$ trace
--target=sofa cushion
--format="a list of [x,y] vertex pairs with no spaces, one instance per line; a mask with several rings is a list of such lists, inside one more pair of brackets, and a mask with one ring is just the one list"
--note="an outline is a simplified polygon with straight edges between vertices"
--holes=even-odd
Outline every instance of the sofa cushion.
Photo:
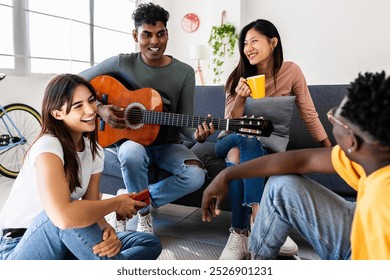
[[[214,117],[220,118],[224,118],[225,97],[224,86],[196,86],[196,91],[194,103],[194,114],[198,116],[206,116],[210,114]],[[218,134],[218,131],[206,139],[209,142],[215,142]]]
[[[315,108],[318,113],[321,122],[332,144],[336,144],[332,131],[333,127],[329,122],[326,114],[329,110],[331,108],[339,105],[342,100],[348,93],[348,84],[342,85],[310,85],[309,90],[311,94]],[[313,140],[309,133],[300,116],[296,106],[294,106],[292,115],[290,131],[290,137],[287,150],[322,147],[321,145]],[[308,176],[340,195],[349,200],[356,200],[356,191],[349,186],[338,174],[309,174]]]
[[[332,126],[328,121],[326,113],[333,107],[338,106],[343,98],[347,93],[348,85],[311,85],[309,88],[314,104],[320,120],[332,144],[336,144],[332,132]],[[294,106],[292,116],[290,131],[290,136],[289,143],[286,150],[308,148],[313,148],[320,147],[320,144],[314,141],[310,135],[300,116],[296,106]]]
[[249,117],[251,116],[260,117],[271,120],[274,127],[274,130],[270,137],[259,137],[265,149],[269,152],[280,152],[285,151],[289,141],[289,133],[292,113],[295,102],[295,96],[284,96],[280,97],[268,97],[257,99],[247,98],[244,114]]

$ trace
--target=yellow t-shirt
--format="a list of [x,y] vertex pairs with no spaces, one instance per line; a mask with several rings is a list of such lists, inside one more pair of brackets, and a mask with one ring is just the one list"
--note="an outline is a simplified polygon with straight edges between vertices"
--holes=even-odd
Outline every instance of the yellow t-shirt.
[[377,170],[373,173],[366,177],[364,170],[361,166],[347,158],[345,154],[338,145],[333,148],[332,155],[332,162],[335,169],[340,176],[353,188],[358,192],[354,217],[351,235],[351,243],[352,259],[359,259],[364,260],[373,259],[377,260],[382,259],[390,260],[390,165]]

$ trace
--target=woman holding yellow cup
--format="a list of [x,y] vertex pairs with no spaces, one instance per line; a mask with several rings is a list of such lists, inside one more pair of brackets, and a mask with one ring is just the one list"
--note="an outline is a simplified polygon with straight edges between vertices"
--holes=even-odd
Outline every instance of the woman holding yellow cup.
[[[259,19],[245,26],[241,31],[239,37],[239,45],[240,59],[238,64],[229,77],[225,85],[226,98],[225,113],[225,118],[239,118],[243,116],[247,97],[263,98],[294,95],[296,104],[301,116],[313,139],[325,146],[331,145],[325,130],[320,122],[309,91],[305,78],[299,66],[293,62],[283,60],[283,53],[281,39],[277,29],[270,21]],[[247,238],[251,223],[257,212],[264,187],[264,178],[249,178],[247,179],[231,181],[229,185],[230,189],[230,197],[232,208],[232,221],[229,239],[219,259],[244,259],[247,255]],[[215,146],[216,155],[221,158],[225,158],[227,165],[235,165],[262,156],[269,152],[264,150],[259,139],[242,137],[235,133],[222,132]],[[285,256],[295,255],[299,248],[289,237],[282,247],[279,254]],[[232,244],[240,244],[233,247]]]

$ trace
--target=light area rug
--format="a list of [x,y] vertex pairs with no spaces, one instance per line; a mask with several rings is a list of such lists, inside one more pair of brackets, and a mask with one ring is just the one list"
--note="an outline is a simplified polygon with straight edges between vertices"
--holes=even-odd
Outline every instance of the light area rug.
[[168,236],[159,236],[162,246],[162,252],[157,260],[217,260],[222,253],[223,247],[197,242],[186,240]]

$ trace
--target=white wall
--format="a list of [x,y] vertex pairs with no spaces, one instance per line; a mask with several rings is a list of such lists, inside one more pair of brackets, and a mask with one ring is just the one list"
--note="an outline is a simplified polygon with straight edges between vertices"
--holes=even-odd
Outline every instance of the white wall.
[[8,76],[0,82],[0,102],[2,106],[12,103],[25,103],[33,107],[40,112],[43,95],[46,85],[50,81],[50,77],[16,77]]
[[356,77],[358,72],[386,70],[390,75],[390,23],[389,19],[390,1],[386,0],[373,0],[369,1],[361,0],[296,0],[292,1],[278,0],[245,1],[249,4],[246,9],[247,22],[259,18],[269,19],[277,26],[282,39],[286,60],[292,60],[298,63],[303,69],[309,84],[325,84],[348,83]]
[[[171,16],[168,26],[170,38],[166,52],[195,67],[197,62],[189,60],[189,45],[194,44],[207,44],[210,31],[212,25],[220,24],[222,10],[226,10],[226,21],[233,23],[238,30],[248,22],[258,18],[268,19],[276,25],[281,35],[286,60],[292,60],[299,64],[304,72],[309,84],[339,84],[348,83],[354,79],[359,72],[386,70],[390,75],[390,20],[388,20],[388,11],[390,11],[390,0],[297,0],[291,1],[283,0],[156,0],[154,2],[161,5],[169,11]],[[8,77],[0,83],[0,101],[2,105],[12,102],[25,102],[39,109],[44,89],[50,77],[44,78],[40,77],[36,78]],[[181,29],[181,20],[184,15],[191,12],[198,15],[200,19],[200,27],[195,33],[187,33]],[[207,67],[209,61],[202,61],[206,83],[211,85],[212,77],[211,72]],[[232,66],[237,62],[237,58],[233,59]]]
[[[193,61],[189,59],[189,46],[193,44],[208,45],[208,41],[212,25],[220,25],[221,21],[222,11],[225,10],[226,14],[225,22],[230,22],[234,24],[239,31],[240,25],[240,10],[242,5],[241,1],[233,0],[155,0],[154,3],[159,4],[170,12],[170,19],[168,23],[169,39],[167,53],[172,54],[178,59],[191,65],[195,68],[197,65],[197,61]],[[200,25],[197,31],[190,33],[185,32],[181,27],[182,17],[188,13],[193,13],[197,14],[200,20]],[[209,68],[210,60],[200,61],[204,75],[205,84],[212,84],[213,77],[212,72]],[[230,70],[224,75],[229,74],[238,61],[238,56],[225,63]],[[199,77],[197,76],[197,83],[200,84]]]
[[[194,42],[198,43],[207,44],[210,26],[205,27],[204,22],[212,25],[220,23],[220,16],[223,9],[227,10],[227,21],[232,22],[239,30],[244,25],[258,18],[263,18],[272,21],[278,29],[282,38],[285,59],[294,61],[300,65],[305,74],[309,84],[337,84],[348,83],[354,79],[359,72],[386,70],[390,75],[390,22],[387,15],[390,10],[390,1],[386,0],[296,0],[292,1],[284,0],[189,0],[185,1],[177,0],[158,0],[154,1],[170,11],[172,18],[170,24],[170,52],[180,59],[194,66],[196,64],[188,59],[188,45]],[[198,14],[201,20],[201,28],[194,33],[186,33],[180,29],[179,21],[186,12],[193,12]],[[206,74],[206,82],[211,83],[210,73]]]

